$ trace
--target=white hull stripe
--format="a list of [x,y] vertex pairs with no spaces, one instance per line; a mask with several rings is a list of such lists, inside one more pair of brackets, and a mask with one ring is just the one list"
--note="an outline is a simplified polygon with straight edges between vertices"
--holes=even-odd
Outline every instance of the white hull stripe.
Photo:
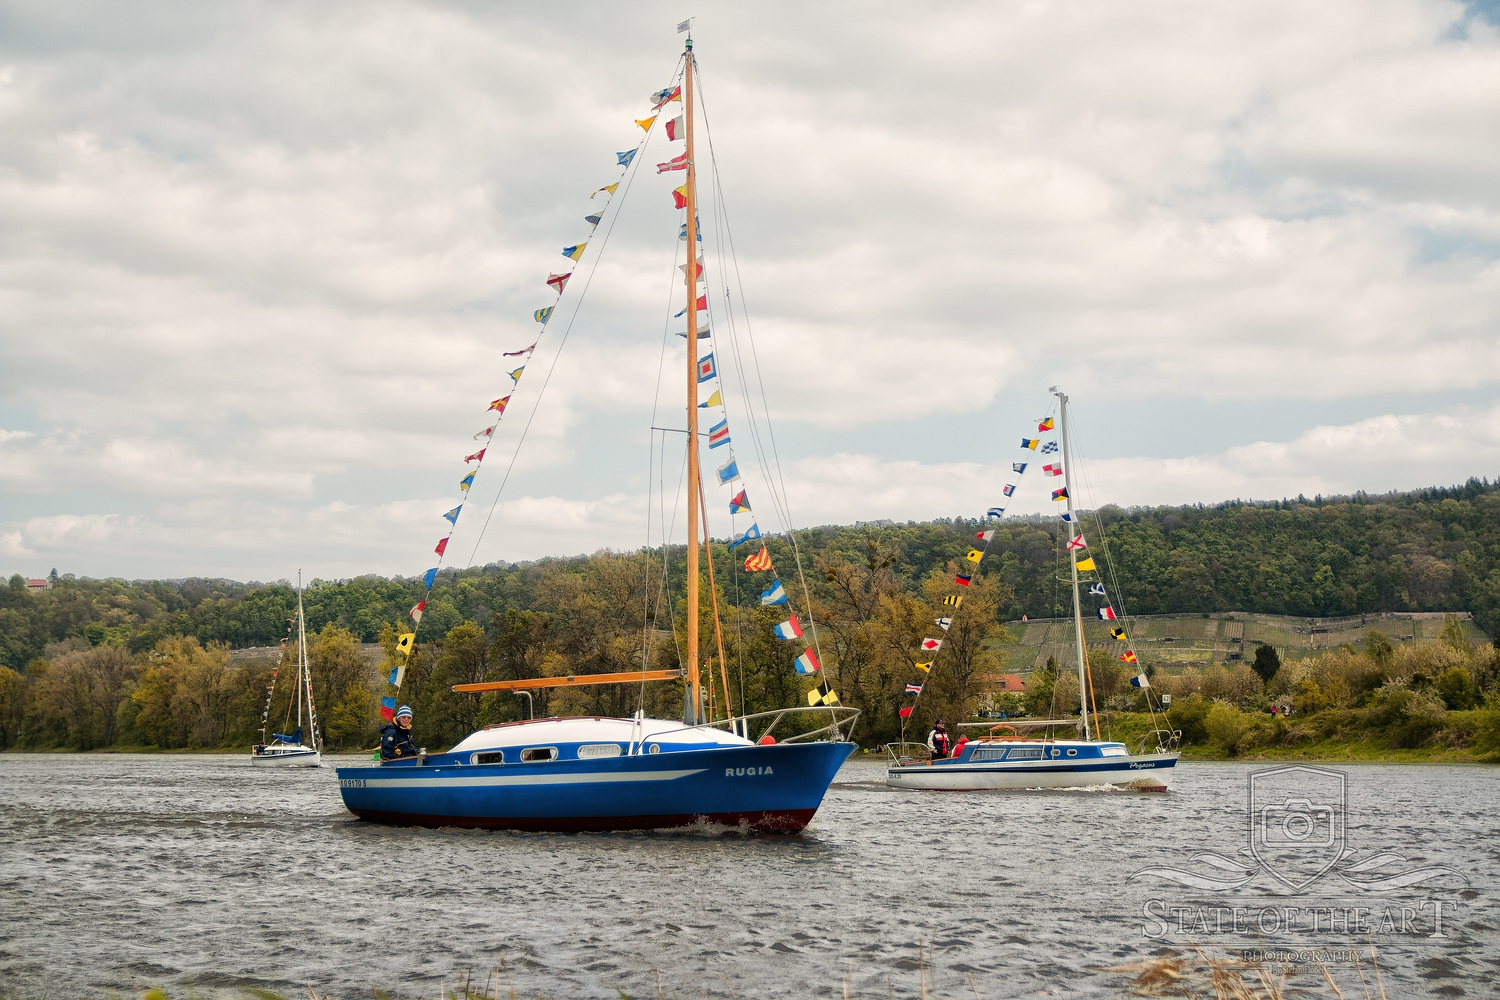
[[569,774],[531,774],[464,777],[398,778],[370,778],[362,787],[367,790],[410,788],[496,787],[530,785],[566,785],[596,783],[624,783],[668,781],[703,773],[708,769],[689,769],[687,770]]

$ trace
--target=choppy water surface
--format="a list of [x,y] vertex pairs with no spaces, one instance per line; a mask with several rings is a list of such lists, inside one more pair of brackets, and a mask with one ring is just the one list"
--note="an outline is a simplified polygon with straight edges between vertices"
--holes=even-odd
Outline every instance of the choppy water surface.
[[[668,996],[745,996],[842,995],[846,976],[854,996],[917,996],[921,963],[933,996],[986,998],[1057,992],[1118,997],[1130,976],[1109,971],[1171,947],[1296,950],[1369,948],[1366,933],[1349,933],[1350,907],[1398,918],[1373,934],[1389,996],[1493,996],[1500,971],[1500,915],[1495,911],[1500,769],[1474,766],[1349,766],[1349,845],[1365,856],[1388,850],[1414,865],[1446,865],[1462,873],[1377,895],[1325,878],[1295,897],[1258,882],[1235,892],[1192,890],[1128,876],[1146,865],[1185,865],[1197,850],[1232,856],[1246,844],[1246,764],[1180,765],[1173,793],[921,793],[886,789],[878,760],[849,761],[807,833],[783,838],[697,834],[557,835],[386,828],[355,821],[341,806],[333,769],[267,771],[230,756],[0,756],[0,995],[97,995],[153,985],[208,996],[246,986],[366,998],[375,984],[402,996],[428,995],[468,970],[481,983],[504,958],[522,996],[655,996],[659,977]],[[1333,954],[1331,966],[1348,996],[1363,996],[1352,965]],[[1276,909],[1304,927],[1277,927]],[[1313,986],[1316,966],[1293,981]]]

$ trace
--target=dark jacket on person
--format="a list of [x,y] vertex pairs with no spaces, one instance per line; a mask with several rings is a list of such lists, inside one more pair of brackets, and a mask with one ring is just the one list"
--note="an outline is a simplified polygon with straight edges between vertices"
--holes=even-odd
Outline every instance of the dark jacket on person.
[[401,727],[393,722],[381,728],[380,756],[382,760],[413,758],[417,756],[417,749],[412,740],[412,731]]

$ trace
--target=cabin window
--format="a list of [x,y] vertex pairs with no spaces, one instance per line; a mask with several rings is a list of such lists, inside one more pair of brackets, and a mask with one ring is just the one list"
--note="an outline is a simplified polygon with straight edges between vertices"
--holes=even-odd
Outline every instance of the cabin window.
[[1071,748],[1067,750],[1067,756],[1072,757],[1077,757],[1078,753],[1077,749]]
[[1054,747],[1051,751],[1051,756],[1055,758],[1061,756],[1062,750]]
[[660,752],[660,748],[658,744],[652,743],[648,748],[648,753],[652,754],[656,754]]
[[520,757],[520,762],[543,762],[555,760],[557,756],[557,749],[553,747],[532,747],[521,750]]
[[1129,755],[1127,749],[1123,747],[1104,747],[1101,752],[1101,756],[1106,757],[1126,757]]
[[504,763],[503,751],[489,751],[485,752],[474,753],[471,757],[471,763],[475,765],[494,764],[500,764]]
[[607,758],[620,756],[622,751],[619,744],[611,743],[601,744],[583,745],[578,748],[578,759],[584,759]]
[[1004,758],[1006,752],[1004,748],[977,748],[972,751],[970,760],[974,762],[985,761],[1000,760]]
[[1043,756],[1043,750],[1039,747],[1017,747],[1008,749],[1007,760],[1040,760]]

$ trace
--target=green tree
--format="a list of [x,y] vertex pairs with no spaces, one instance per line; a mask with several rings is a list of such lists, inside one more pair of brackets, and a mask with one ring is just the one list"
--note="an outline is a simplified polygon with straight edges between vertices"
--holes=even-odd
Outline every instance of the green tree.
[[1260,677],[1263,684],[1269,684],[1281,668],[1280,658],[1275,648],[1271,645],[1263,644],[1258,647],[1251,667]]

